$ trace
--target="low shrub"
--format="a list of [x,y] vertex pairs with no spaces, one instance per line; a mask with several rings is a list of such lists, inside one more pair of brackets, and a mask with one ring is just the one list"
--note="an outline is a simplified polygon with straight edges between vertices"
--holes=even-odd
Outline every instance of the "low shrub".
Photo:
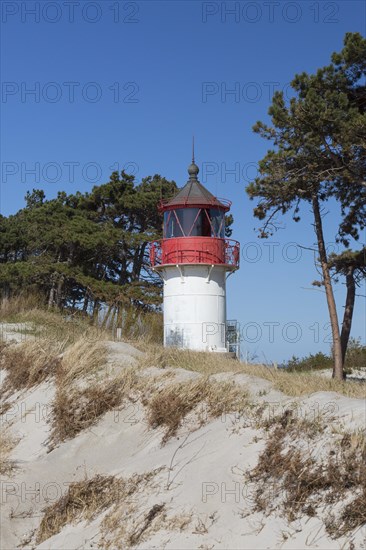
[[297,357],[293,356],[285,365],[287,372],[300,372],[321,370],[333,368],[333,362],[332,358],[328,356],[321,352],[314,354],[316,355],[311,354],[307,357],[301,359]]

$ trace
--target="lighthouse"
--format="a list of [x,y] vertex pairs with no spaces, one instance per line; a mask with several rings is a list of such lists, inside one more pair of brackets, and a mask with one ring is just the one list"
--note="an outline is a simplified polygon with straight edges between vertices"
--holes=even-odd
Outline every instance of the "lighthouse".
[[239,268],[240,246],[238,242],[225,238],[225,214],[230,210],[231,202],[227,200],[216,198],[198,180],[199,169],[195,162],[193,151],[192,163],[188,168],[189,179],[185,186],[172,198],[161,201],[158,207],[163,214],[163,239],[150,244],[150,267],[159,274],[163,281],[164,347],[169,346],[200,351],[225,352],[229,351],[226,323],[226,281],[229,275]]

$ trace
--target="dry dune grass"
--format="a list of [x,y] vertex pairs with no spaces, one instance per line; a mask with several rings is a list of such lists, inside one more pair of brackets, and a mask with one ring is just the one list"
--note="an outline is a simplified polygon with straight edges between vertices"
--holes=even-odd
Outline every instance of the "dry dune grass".
[[52,424],[51,443],[56,444],[70,438],[74,437],[83,430],[92,426],[107,412],[119,408],[125,400],[130,399],[132,391],[137,387],[138,381],[135,373],[132,369],[126,370],[120,376],[108,379],[104,383],[97,381],[83,388],[74,385],[74,387],[62,382],[62,374],[59,378],[56,391],[56,395],[52,407]]
[[100,339],[111,338],[117,326],[121,328],[124,340],[133,343],[138,343],[144,346],[148,343],[153,343],[162,340],[163,330],[163,317],[162,313],[143,311],[139,310],[134,307],[125,307],[118,317],[111,315],[109,310],[101,314],[98,320],[100,325],[96,327],[96,321],[78,310],[70,310],[46,309],[44,301],[39,295],[25,292],[9,299],[0,297],[0,322],[17,323],[26,323],[34,327],[23,327],[24,331],[35,336],[54,340],[65,341],[65,347],[71,343],[75,342],[81,337],[87,337],[91,342]]
[[107,352],[103,340],[92,340],[81,338],[66,349],[62,359],[62,381],[63,385],[70,385],[75,380],[82,377],[88,377],[94,374],[105,365],[107,358]]
[[28,341],[20,345],[12,346],[7,346],[2,350],[0,362],[0,366],[7,371],[7,376],[1,393],[5,394],[9,392],[32,387],[42,382],[51,375],[55,374],[61,363],[61,359],[59,355],[60,347],[54,343],[47,340],[40,340],[38,341]]
[[198,352],[173,348],[164,348],[156,345],[145,347],[146,355],[142,361],[142,366],[146,367],[153,365],[160,368],[181,368],[207,375],[224,372],[243,373],[262,378],[271,382],[274,388],[290,396],[300,396],[322,391],[333,391],[349,397],[366,398],[366,385],[352,382],[346,382],[330,379],[308,372],[301,373],[295,372],[287,372],[283,370],[258,364],[245,364],[218,353]]
[[68,347],[63,356],[61,364],[56,377],[56,393],[52,408],[52,421],[53,427],[50,441],[54,444],[76,436],[82,430],[91,426],[106,412],[120,405],[131,386],[133,376],[131,372],[123,372],[124,376],[109,377],[105,369],[107,358],[107,352],[103,341],[90,342],[89,340],[81,339]]
[[56,395],[53,405],[53,440],[58,441],[75,436],[81,430],[91,425],[105,412],[118,405],[124,397],[124,388],[129,389],[130,377],[125,376],[118,380],[108,381],[107,376],[102,383],[97,383],[96,374],[105,366],[107,357],[106,351],[103,341],[92,341],[81,338],[74,343],[70,343],[64,353],[60,353],[64,346],[64,341],[60,342],[44,339],[29,340],[21,344],[2,346],[0,365],[7,373],[1,392],[5,397],[15,391],[31,388],[52,377],[56,386]]
[[175,435],[186,416],[200,405],[204,405],[204,417],[201,408],[200,423],[203,424],[210,418],[214,418],[226,413],[242,411],[248,402],[248,395],[246,391],[227,382],[223,383],[213,382],[206,377],[197,381],[193,381],[177,384],[169,385],[158,391],[148,400],[143,401],[147,408],[147,417],[150,428],[155,428],[163,425],[166,429],[163,439],[163,444],[171,437]]
[[7,429],[3,428],[0,431],[0,475],[5,476],[9,476],[13,471],[15,467],[14,463],[9,459],[9,455],[16,444],[16,440],[14,438]]
[[125,310],[123,317],[119,324],[121,328],[124,339],[134,344],[138,344],[144,347],[148,344],[152,344],[162,340],[163,336],[163,317],[162,313],[150,312],[143,312],[131,307]]
[[[129,400],[140,399],[145,407],[150,427],[162,426],[166,428],[163,443],[176,434],[185,417],[200,405],[206,410],[206,418],[201,417],[202,424],[209,418],[214,418],[226,412],[241,412],[242,408],[248,404],[248,394],[239,385],[237,389],[233,383],[212,381],[208,379],[209,375],[224,372],[245,373],[261,377],[272,382],[273,386],[288,395],[299,396],[319,391],[337,391],[353,397],[362,397],[363,388],[355,384],[340,383],[307,373],[287,373],[259,365],[246,365],[219,354],[201,353],[151,346],[137,368],[130,368],[118,371],[111,376],[104,374],[103,367],[106,357],[103,342],[91,343],[79,340],[64,353],[62,365],[58,372],[56,397],[53,406],[53,425],[52,440],[54,444],[77,435],[82,430],[90,427],[105,413],[120,407]],[[139,371],[151,366],[180,368],[201,373],[203,377],[198,381],[176,384],[172,382],[164,384],[163,388],[149,377],[139,376]]]
[[[186,531],[191,525],[191,529],[196,529],[192,532],[199,534],[204,534],[208,532],[207,527],[198,516],[194,527],[195,515],[192,510],[187,511],[182,510],[178,513],[172,513],[167,503],[159,501],[142,511],[141,506],[137,500],[126,502],[122,500],[122,502],[118,502],[106,515],[101,524],[102,530],[102,537],[99,543],[99,548],[106,550],[123,550],[133,548],[147,548],[146,543],[153,534],[161,530],[168,531]],[[143,491],[147,485],[151,485],[149,479],[142,479]],[[214,523],[216,513],[212,513],[208,518]],[[203,544],[198,548],[207,549],[212,548],[210,546]]]
[[74,437],[81,431],[95,424],[102,415],[109,411],[120,408],[124,403],[139,399],[145,407],[149,425],[153,427],[163,426],[167,429],[162,442],[165,442],[174,435],[186,416],[200,405],[206,414],[200,418],[201,423],[227,412],[241,411],[248,401],[248,393],[241,387],[236,387],[233,382],[218,382],[210,380],[207,375],[196,381],[177,383],[165,377],[163,371],[157,378],[141,375],[142,370],[141,366],[112,370],[108,374],[103,368],[106,359],[103,342],[92,345],[85,342],[78,342],[66,351],[56,378],[56,394],[53,406],[53,427],[51,439],[53,444]]
[[158,473],[165,468],[160,467],[152,471],[139,475],[135,475],[128,479],[124,486],[122,496],[106,514],[101,524],[101,539],[99,543],[99,547],[106,550],[123,550],[129,548],[140,548],[142,543],[148,539],[152,534],[160,529],[169,527],[174,529],[187,524],[187,519],[182,519],[179,524],[177,517],[174,525],[172,519],[167,518],[166,505],[164,502],[158,502],[146,509],[141,509],[146,499],[145,495],[148,488],[152,488],[157,495],[160,492],[158,483],[155,478]]
[[141,367],[146,367],[155,366],[159,368],[181,368],[190,371],[198,372],[205,375],[209,375],[224,372],[243,372],[243,368],[241,363],[231,358],[224,354],[217,353],[199,352],[188,350],[182,350],[175,348],[165,348],[160,345],[150,345],[139,348],[143,351],[147,352],[141,363]]
[[[170,367],[181,368],[207,375],[223,372],[245,373],[269,380],[275,388],[290,396],[299,396],[313,393],[319,391],[334,391],[349,397],[366,398],[366,384],[343,382],[330,379],[308,372],[285,372],[279,369],[270,368],[263,365],[241,363],[221,354],[188,351],[164,347],[151,343],[160,339],[161,315],[151,314],[151,318],[143,319],[133,310],[127,313],[123,334],[134,344],[147,354],[141,363],[141,367],[149,367],[153,365],[160,368]],[[38,340],[51,343],[58,348],[59,352],[63,352],[82,339],[89,343],[91,348],[100,341],[110,338],[111,334],[107,331],[98,329],[90,325],[88,320],[76,315],[63,315],[59,313],[43,309],[37,296],[25,295],[6,300],[2,300],[0,304],[0,320],[34,323],[34,334]],[[73,350],[76,360],[86,363],[81,352],[77,358],[77,346]],[[80,350],[89,354],[88,346],[85,346]],[[70,372],[70,377],[72,369],[78,372],[79,368],[75,363]]]
[[107,514],[106,518],[102,521],[102,538],[100,548],[107,550],[122,550],[133,547],[135,548],[154,532],[166,526],[165,503],[154,504],[149,510],[143,513],[137,514],[137,505],[134,503],[123,503],[116,506],[114,510]]
[[40,298],[35,294],[27,292],[14,296],[10,298],[2,298],[0,301],[0,320],[5,320],[9,321],[14,320],[19,316],[31,310],[42,309],[42,304]]
[[155,379],[149,376],[140,376],[136,368],[130,367],[102,381],[97,379],[93,382],[89,381],[87,386],[81,387],[77,384],[72,384],[63,378],[63,368],[58,374],[56,395],[53,405],[53,428],[51,438],[53,444],[74,437],[83,430],[95,424],[102,415],[109,411],[119,409],[125,402],[140,400],[145,408],[149,425],[153,428],[160,426],[166,427],[166,431],[163,438],[163,443],[174,436],[188,414],[196,409],[200,426],[209,420],[229,412],[240,412],[248,403],[248,394],[243,388],[237,387],[231,382],[220,383],[215,381],[210,381],[206,376],[199,380],[180,383],[176,383],[166,380],[164,376]]
[[326,378],[320,375],[314,374],[307,372],[302,373],[292,372],[285,372],[284,370],[271,368],[261,365],[244,365],[243,372],[266,379],[272,382],[274,388],[281,391],[285,394],[291,396],[300,396],[322,391],[332,391],[349,397],[362,398],[366,398],[366,384],[362,384],[351,382],[340,381]]
[[[320,429],[311,422],[293,417],[291,410],[274,420],[264,451],[260,454],[257,466],[248,475],[248,479],[255,483],[254,498],[254,511],[269,513],[280,508],[290,523],[303,515],[312,517],[317,515],[319,507],[328,507],[328,517],[326,521],[326,529],[333,538],[341,537],[365,524],[366,516],[366,454],[365,435],[360,433],[338,435],[338,439],[325,440],[322,434],[326,425]],[[319,457],[311,451],[315,449],[314,440],[318,434],[322,440],[322,453]],[[335,504],[339,505],[337,513],[332,512]],[[349,501],[350,496],[354,497]]]
[[66,525],[83,519],[90,520],[109,507],[121,497],[124,486],[124,482],[112,476],[106,476],[98,475],[91,479],[73,483],[69,485],[67,493],[61,497],[58,501],[45,509],[45,513],[43,517],[37,532],[36,542],[39,544],[45,540],[59,532]]
[[71,313],[45,309],[37,296],[31,294],[14,297],[9,300],[5,299],[0,301],[0,322],[9,323],[19,323],[18,331],[24,335],[25,340],[27,336],[31,339],[46,341],[59,347],[61,352],[68,348],[67,347],[81,339],[86,339],[92,343],[102,339],[108,338],[109,333],[106,330],[93,326],[90,319],[82,316],[79,312],[72,314]]
[[[18,345],[8,345],[3,348],[0,361],[0,366],[8,372],[0,393],[6,398],[15,391],[31,388],[52,377],[56,387],[56,393],[52,408],[53,429],[51,439],[52,444],[74,436],[82,430],[90,426],[105,412],[118,405],[123,399],[123,389],[128,383],[128,377],[108,384],[96,384],[95,375],[106,364],[106,350],[102,341],[91,342],[82,338],[69,345],[64,353],[59,352],[63,349],[64,342],[56,342],[52,340],[30,340]],[[5,400],[2,409],[3,413],[9,406]],[[84,389],[78,388],[78,384],[83,385]]]
[[[38,544],[60,532],[65,525],[83,520],[90,521],[109,508],[111,508],[102,525],[102,530],[109,538],[120,530],[126,528],[121,523],[121,507],[131,511],[134,504],[134,496],[136,492],[140,491],[149,483],[157,472],[153,471],[143,474],[133,476],[127,480],[113,476],[96,475],[92,478],[70,484],[66,493],[58,501],[46,508],[41,522],[36,534],[36,543]],[[111,546],[103,544],[103,549]],[[123,546],[113,546],[118,548]]]

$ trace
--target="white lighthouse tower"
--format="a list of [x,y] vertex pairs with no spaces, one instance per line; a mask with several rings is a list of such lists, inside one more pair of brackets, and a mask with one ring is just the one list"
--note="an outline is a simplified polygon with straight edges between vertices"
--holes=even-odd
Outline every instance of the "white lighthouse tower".
[[166,201],[161,201],[159,209],[164,215],[163,237],[162,241],[151,243],[150,250],[151,267],[159,273],[164,283],[164,345],[199,351],[227,352],[226,321],[226,280],[228,275],[239,268],[240,247],[238,242],[225,238],[225,214],[229,211],[231,204],[228,200],[215,198],[198,180],[199,169],[195,162],[193,153],[192,164],[188,167],[189,180],[176,196]]

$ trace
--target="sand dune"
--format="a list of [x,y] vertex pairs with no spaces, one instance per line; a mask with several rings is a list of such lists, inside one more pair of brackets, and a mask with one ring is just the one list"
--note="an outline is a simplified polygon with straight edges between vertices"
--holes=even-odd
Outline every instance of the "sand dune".
[[[247,374],[222,373],[210,377],[220,383],[229,382],[248,391],[254,405],[247,412],[224,414],[217,418],[208,417],[202,421],[202,411],[195,410],[187,415],[177,433],[162,444],[164,427],[151,428],[147,421],[145,406],[139,399],[105,413],[96,424],[82,431],[72,438],[50,447],[52,420],[52,403],[56,393],[52,378],[32,388],[16,392],[8,398],[9,408],[2,414],[3,428],[17,441],[9,456],[15,468],[9,474],[2,476],[1,549],[12,549],[24,544],[26,548],[53,549],[119,548],[216,549],[267,549],[282,548],[292,550],[306,548],[332,549],[339,548],[359,549],[366,548],[365,527],[358,527],[337,538],[332,538],[325,528],[329,514],[337,512],[337,506],[327,506],[325,498],[313,516],[304,514],[289,521],[282,512],[281,503],[284,497],[279,488],[273,485],[272,510],[258,511],[255,506],[255,483],[250,481],[247,474],[255,468],[271,433],[256,423],[256,407],[263,405],[262,419],[280,416],[289,408],[303,418],[326,421],[325,430],[313,437],[313,451],[321,462],[324,449],[342,436],[343,432],[363,432],[366,425],[366,400],[348,398],[335,393],[325,392],[294,398],[273,389],[270,382]],[[87,520],[82,519],[65,524],[56,534],[37,544],[37,532],[46,507],[56,503],[68,490],[70,483],[93,479],[96,475],[113,476],[136,484],[129,494],[124,493],[113,504]],[[137,364],[142,354],[132,346],[122,343],[108,343],[108,368],[122,371]],[[180,369],[159,369],[153,366],[138,372],[141,378],[157,381],[161,378],[161,386],[197,380],[202,375]],[[303,445],[309,445],[304,436]]]

